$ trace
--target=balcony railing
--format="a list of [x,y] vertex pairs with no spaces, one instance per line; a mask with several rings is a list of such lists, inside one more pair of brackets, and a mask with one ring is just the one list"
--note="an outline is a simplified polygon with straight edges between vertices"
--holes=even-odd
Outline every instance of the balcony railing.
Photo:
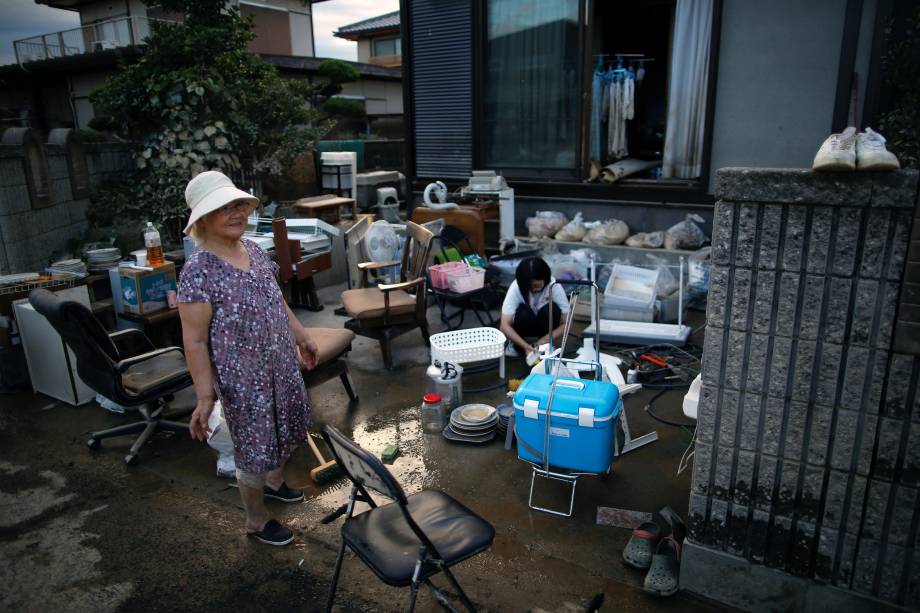
[[167,21],[143,17],[131,16],[112,19],[76,28],[18,40],[13,42],[17,62],[21,64],[25,63],[86,54],[142,44],[144,40],[151,32],[151,23],[155,21]]

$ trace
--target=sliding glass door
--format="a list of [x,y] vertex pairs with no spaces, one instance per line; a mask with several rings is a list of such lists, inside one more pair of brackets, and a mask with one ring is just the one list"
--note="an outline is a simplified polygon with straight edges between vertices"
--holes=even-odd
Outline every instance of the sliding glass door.
[[580,123],[580,81],[581,47],[579,26],[580,0],[485,0],[484,65],[481,100],[481,161],[483,167],[502,171],[509,176],[572,176],[576,173]]

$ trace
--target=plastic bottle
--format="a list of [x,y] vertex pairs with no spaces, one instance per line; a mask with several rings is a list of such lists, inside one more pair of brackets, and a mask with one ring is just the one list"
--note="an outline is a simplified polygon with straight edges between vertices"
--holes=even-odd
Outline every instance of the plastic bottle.
[[155,228],[152,223],[148,221],[144,233],[144,238],[147,255],[147,264],[149,267],[156,268],[164,265],[164,259],[160,236],[159,232]]
[[423,396],[423,403],[421,407],[420,415],[422,430],[427,433],[441,433],[445,426],[444,413],[441,396],[436,393],[430,393]]

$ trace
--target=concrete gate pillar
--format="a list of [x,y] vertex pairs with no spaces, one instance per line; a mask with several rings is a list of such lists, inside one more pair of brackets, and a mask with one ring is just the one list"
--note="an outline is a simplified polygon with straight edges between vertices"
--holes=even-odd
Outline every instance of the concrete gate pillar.
[[920,607],[920,545],[918,541],[920,469],[920,344],[916,327],[920,290],[920,234],[910,250],[918,177],[917,172],[820,174],[807,170],[729,168],[718,171],[713,237],[712,266],[697,437],[689,511],[689,535],[682,560],[681,587],[746,610],[878,610]]

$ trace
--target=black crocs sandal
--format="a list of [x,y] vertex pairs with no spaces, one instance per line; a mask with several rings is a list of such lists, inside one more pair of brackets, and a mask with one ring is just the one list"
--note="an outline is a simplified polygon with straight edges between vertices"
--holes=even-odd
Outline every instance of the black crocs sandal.
[[294,538],[293,532],[279,523],[279,522],[273,519],[268,521],[260,531],[256,532],[249,532],[248,535],[265,544],[276,546],[283,546],[292,542]]
[[630,538],[622,553],[623,562],[632,567],[643,570],[649,568],[657,545],[659,541],[661,529],[658,525],[653,522],[644,522],[637,528],[633,530]]
[[264,488],[264,497],[273,499],[288,503],[299,502],[304,500],[304,495],[302,491],[289,488],[286,483],[282,482],[281,486],[277,490],[271,489],[267,484]]
[[671,596],[679,590],[679,566],[681,545],[669,536],[659,542],[644,581],[643,588],[647,593],[662,597]]

